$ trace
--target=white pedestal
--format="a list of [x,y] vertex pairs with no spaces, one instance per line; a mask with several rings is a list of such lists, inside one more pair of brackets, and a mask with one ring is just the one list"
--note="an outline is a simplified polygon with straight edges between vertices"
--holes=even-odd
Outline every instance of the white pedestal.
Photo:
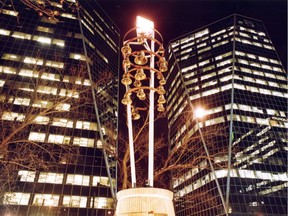
[[133,189],[128,189],[117,192],[117,201],[116,216],[157,216],[175,216],[173,201],[173,193],[168,190],[156,188],[131,188]]

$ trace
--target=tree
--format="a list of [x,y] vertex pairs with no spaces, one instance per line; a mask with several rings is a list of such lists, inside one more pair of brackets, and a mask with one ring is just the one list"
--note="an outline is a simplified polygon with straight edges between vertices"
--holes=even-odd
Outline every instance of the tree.
[[[212,160],[227,153],[227,149],[223,147],[223,148],[212,151],[216,136],[219,140],[219,137],[226,138],[225,126],[215,125],[206,130],[202,130],[202,134],[196,133],[192,136],[186,135],[181,145],[173,146],[170,150],[164,133],[159,136],[155,141],[155,155],[154,164],[155,162],[154,176],[155,186],[172,190],[169,180],[171,177],[170,172],[177,170],[178,177],[182,175],[188,170],[199,166],[200,162],[208,158]],[[137,186],[145,186],[147,178],[148,144],[148,113],[146,117],[139,125],[138,123],[134,129],[134,143],[135,159],[137,179]],[[125,134],[119,134],[118,158],[118,164],[119,168],[118,171],[121,188],[124,189],[131,187],[130,177],[129,179],[130,171],[129,145]],[[187,118],[187,116],[183,115],[178,117],[178,121],[182,121],[176,130],[180,130],[181,125],[188,124],[191,118]],[[201,136],[205,139],[206,145],[210,147],[211,152],[208,157],[203,147],[201,149],[202,143]],[[165,117],[165,112],[157,117],[156,121],[164,117]],[[226,164],[217,163],[217,166],[221,167],[226,166]],[[189,158],[190,155],[195,155],[195,151],[198,153],[194,158]],[[205,168],[210,169],[208,163]]]
[[[57,137],[57,134],[63,134],[67,127],[73,127],[73,119],[77,118],[78,121],[83,121],[94,118],[93,105],[91,98],[91,93],[92,89],[96,89],[104,83],[107,83],[107,79],[112,79],[112,75],[108,72],[99,80],[91,85],[89,80],[84,78],[87,70],[85,63],[69,67],[69,73],[65,72],[65,76],[62,69],[57,69],[57,73],[53,72],[49,74],[55,76],[51,80],[47,79],[49,72],[46,67],[45,73],[40,67],[34,66],[30,68],[33,73],[33,77],[26,77],[25,85],[15,79],[14,75],[8,75],[0,96],[0,163],[0,196],[2,197],[5,192],[12,190],[17,186],[15,183],[19,176],[19,170],[41,171],[47,171],[57,168],[59,163],[76,163],[79,147],[69,145],[70,141],[69,137]],[[52,126],[58,126],[53,129],[54,139],[53,143],[46,142],[40,137]],[[18,92],[21,87],[24,91]],[[37,131],[42,132],[36,136]],[[65,82],[66,78],[70,82]],[[86,85],[82,85],[85,81]]]

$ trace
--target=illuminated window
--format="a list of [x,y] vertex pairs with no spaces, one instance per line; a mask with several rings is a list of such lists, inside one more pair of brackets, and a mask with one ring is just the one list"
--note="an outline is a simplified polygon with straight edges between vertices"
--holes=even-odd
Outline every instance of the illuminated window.
[[52,44],[59,45],[57,46],[64,47],[65,45],[65,41],[63,40],[57,39],[53,39],[52,42]]
[[33,39],[34,40],[41,43],[46,44],[51,44],[51,38],[40,36],[34,36]]
[[1,9],[0,12],[1,13],[12,16],[18,16],[18,12],[13,10]]
[[33,123],[47,125],[49,122],[49,117],[43,116],[38,116],[34,119]]
[[75,19],[76,19],[76,16],[73,14],[65,13],[61,13],[61,16],[66,18]]
[[256,118],[256,122],[261,125],[269,125],[269,123],[268,119]]
[[21,170],[18,172],[18,174],[20,177],[20,181],[27,182],[34,182],[35,177],[36,173],[35,171]]
[[64,68],[64,63],[63,62],[59,62],[47,60],[45,64],[45,66],[48,66],[61,69],[62,68]]
[[24,59],[24,63],[30,64],[43,65],[43,61],[44,63],[43,59],[39,59],[30,57],[25,57]]
[[44,142],[46,135],[45,133],[34,132],[30,132],[28,140],[35,141]]
[[79,185],[89,186],[89,182],[90,176],[81,175],[75,174],[68,174],[67,177],[66,184]]
[[95,186],[103,185],[108,187],[110,186],[110,182],[108,177],[94,176],[93,177],[93,181],[92,185]]
[[34,107],[45,108],[49,108],[53,106],[53,102],[48,101],[44,100],[35,100],[32,106]]
[[12,35],[12,37],[17,38],[30,40],[32,36],[32,35],[21,32],[17,32],[15,31]]
[[272,89],[272,95],[276,96],[283,97],[283,93],[282,92],[274,91]]
[[241,116],[242,121],[244,122],[255,123],[255,118],[250,116]]
[[95,131],[97,130],[97,126],[96,123],[92,122],[84,121],[79,121],[79,119],[76,123],[76,128],[80,129],[95,130]]
[[19,105],[23,105],[28,106],[30,103],[30,98],[25,98],[15,97],[14,104]]
[[49,33],[53,33],[54,31],[54,29],[42,26],[38,26],[37,28],[37,32],[38,31]]
[[71,106],[70,104],[66,103],[60,103],[56,105],[55,109],[59,111],[69,111]]
[[64,174],[58,173],[45,172],[41,172],[39,175],[38,182],[42,183],[46,183],[61,184],[63,183],[63,180]]
[[224,117],[218,117],[218,118],[206,120],[205,123],[206,126],[217,124],[224,122],[225,122],[225,121]]
[[203,98],[205,96],[206,96],[214,94],[219,92],[220,91],[219,88],[216,88],[209,90],[202,93]]
[[234,86],[234,88],[238,89],[245,90],[245,86],[244,85],[235,83]]
[[108,65],[108,60],[104,55],[103,53],[98,50],[96,50],[96,52]]
[[33,205],[40,206],[58,206],[60,196],[59,195],[45,194],[35,194],[34,197],[33,201]]
[[12,112],[10,112],[4,111],[2,116],[2,120],[17,121],[24,121],[25,117],[25,115],[20,113]]
[[73,145],[85,146],[86,147],[94,147],[94,143],[95,141],[96,140],[87,138],[81,137],[74,137],[73,141]]
[[57,93],[57,88],[48,86],[44,86],[40,85],[41,86],[38,86],[37,92],[41,93],[48,94],[56,95]]
[[23,76],[34,77],[38,77],[39,76],[39,72],[37,71],[35,71],[27,69],[21,69],[19,73],[19,75]]
[[[112,198],[102,197],[93,197],[91,200],[90,206],[94,206],[94,208],[101,209],[112,209],[113,207],[113,200]],[[94,203],[93,205],[93,201],[94,199]]]
[[43,72],[41,76],[41,79],[45,79],[50,80],[60,81],[60,75],[58,74],[49,73]]
[[21,56],[13,54],[3,54],[2,57],[2,59],[16,61],[21,61],[22,57],[21,59]]
[[63,199],[63,206],[70,207],[75,207],[86,208],[87,202],[87,197],[79,196],[64,196]]
[[71,137],[62,135],[50,134],[49,133],[48,142],[58,144],[69,144],[70,140]]
[[14,68],[6,66],[1,66],[0,64],[0,72],[2,72],[8,74],[16,74],[16,68]]
[[85,55],[83,55],[75,53],[70,53],[69,56],[71,58],[78,60],[86,61],[86,59],[87,59]]
[[28,205],[29,200],[30,196],[30,193],[19,193],[13,192],[9,192],[4,194],[4,204],[9,205]]
[[86,79],[84,79],[83,85],[87,86],[91,86],[90,80]]
[[8,36],[10,33],[10,31],[5,29],[0,29],[0,35],[3,35]]
[[73,120],[71,120],[63,118],[53,118],[53,120],[52,125],[54,126],[65,127],[72,128],[73,126]]
[[59,93],[60,96],[65,96],[70,97],[79,98],[79,92],[78,92],[74,90],[61,89]]

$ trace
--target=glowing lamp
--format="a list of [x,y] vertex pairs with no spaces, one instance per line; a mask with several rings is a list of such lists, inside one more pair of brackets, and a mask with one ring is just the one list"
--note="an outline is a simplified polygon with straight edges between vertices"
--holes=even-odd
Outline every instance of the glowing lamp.
[[137,30],[136,28],[137,34],[137,36],[143,35],[147,36],[151,35],[154,31],[154,22],[151,21],[140,16],[137,16],[136,19],[136,24]]
[[206,114],[205,110],[203,108],[199,107],[195,109],[194,114],[196,118],[201,118],[205,116]]

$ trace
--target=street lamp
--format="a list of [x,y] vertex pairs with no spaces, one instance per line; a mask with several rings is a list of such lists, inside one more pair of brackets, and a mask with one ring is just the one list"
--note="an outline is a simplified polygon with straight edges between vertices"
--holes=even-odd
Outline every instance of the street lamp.
[[[121,82],[125,85],[126,91],[122,100],[122,104],[126,105],[129,143],[132,187],[136,187],[136,178],[134,152],[133,135],[132,119],[136,120],[140,118],[139,110],[144,110],[137,107],[138,101],[142,101],[146,100],[146,95],[149,91],[149,139],[148,147],[149,145],[148,164],[148,186],[153,187],[154,181],[153,175],[154,171],[154,104],[155,92],[158,93],[157,108],[158,112],[164,112],[165,110],[163,105],[166,101],[164,97],[165,91],[164,86],[166,81],[162,73],[168,71],[168,64],[164,56],[163,39],[160,33],[154,29],[154,23],[151,21],[137,15],[136,22],[136,27],[126,33],[123,40],[123,46],[121,50],[123,58],[122,64],[124,72]],[[155,84],[155,74],[158,81]],[[136,37],[135,34],[135,29],[136,31]],[[155,65],[155,60],[157,61]]]
[[[174,206],[172,201],[173,197],[173,193],[168,190],[153,187],[154,159],[154,97],[157,96],[157,112],[165,112],[164,104],[166,101],[164,96],[165,92],[164,86],[166,81],[162,73],[168,71],[168,64],[164,56],[163,40],[161,35],[158,31],[154,29],[154,22],[138,16],[136,26],[125,34],[123,41],[123,46],[121,50],[123,58],[122,64],[124,72],[121,82],[125,85],[126,91],[121,102],[126,105],[127,111],[127,118],[130,156],[132,188],[122,190],[117,193],[117,201],[116,216],[125,215],[133,215],[137,213],[146,215],[151,214],[175,216]],[[141,112],[149,110],[149,127],[148,180],[148,187],[140,187],[136,188],[136,180],[132,126],[132,121],[141,118]],[[145,102],[147,97],[149,92],[149,106]]]

